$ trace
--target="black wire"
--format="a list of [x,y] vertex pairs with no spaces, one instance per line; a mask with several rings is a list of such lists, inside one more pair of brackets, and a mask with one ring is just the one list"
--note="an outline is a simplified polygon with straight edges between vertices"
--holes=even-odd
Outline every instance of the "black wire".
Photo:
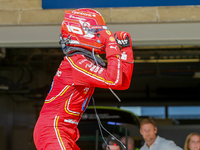
[[94,109],[96,115],[97,121],[99,128],[101,136],[104,142],[109,149],[110,150],[110,149],[103,135],[103,133],[100,125],[101,123],[96,110],[94,98],[92,97]]

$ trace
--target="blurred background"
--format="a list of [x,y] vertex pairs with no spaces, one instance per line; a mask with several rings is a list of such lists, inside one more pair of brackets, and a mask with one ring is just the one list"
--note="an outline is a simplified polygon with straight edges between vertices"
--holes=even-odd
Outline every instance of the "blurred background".
[[[72,2],[59,0],[0,0],[0,144],[1,150],[35,150],[32,137],[33,129],[43,103],[51,85],[52,79],[56,72],[58,67],[64,56],[59,44],[60,25],[64,17],[64,11],[68,9],[73,9],[87,7],[96,9],[103,15],[108,27],[112,32],[119,31],[126,31],[131,34],[135,61],[131,85],[129,89],[124,91],[114,91],[120,97],[121,102],[108,90],[96,88],[94,95],[96,106],[111,107],[117,108],[128,111],[136,115],[139,119],[147,117],[155,118],[158,126],[158,134],[168,139],[174,140],[182,148],[186,137],[191,132],[196,132],[200,133],[200,40],[200,2],[183,0],[171,2],[169,1],[147,1],[137,2],[116,0],[115,3],[104,1],[84,1],[77,0]],[[139,141],[138,147],[143,143],[142,139],[136,124],[136,127],[125,127],[129,130],[129,134]],[[90,106],[93,105],[91,100]]]

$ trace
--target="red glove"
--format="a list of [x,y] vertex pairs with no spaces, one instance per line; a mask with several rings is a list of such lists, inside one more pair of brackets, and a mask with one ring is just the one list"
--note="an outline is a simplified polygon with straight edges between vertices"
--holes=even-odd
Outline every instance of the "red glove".
[[130,34],[128,32],[120,31],[116,31],[114,35],[118,45],[120,46],[122,54],[121,53],[121,57],[122,61],[129,62],[129,63],[133,63],[134,61],[133,57],[132,42]]
[[118,46],[117,45],[114,35],[111,31],[107,30],[101,30],[103,31],[99,31],[97,34],[97,42],[99,39],[99,42],[105,45],[106,57],[107,58],[112,55],[120,55],[121,53],[121,52]]

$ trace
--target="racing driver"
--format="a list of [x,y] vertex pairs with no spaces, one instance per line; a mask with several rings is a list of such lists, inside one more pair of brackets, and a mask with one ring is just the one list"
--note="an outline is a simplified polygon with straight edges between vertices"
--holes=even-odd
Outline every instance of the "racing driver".
[[[80,136],[77,127],[82,115],[86,109],[93,93],[96,87],[101,88],[119,90],[124,90],[129,88],[131,80],[134,60],[133,59],[133,54],[130,34],[128,32],[118,31],[114,34],[108,30],[102,15],[98,12],[92,9],[88,9],[84,8],[70,11],[65,11],[65,16],[61,26],[60,43],[65,55],[64,59],[61,63],[54,78],[49,92],[45,100],[38,119],[34,129],[34,140],[37,150],[80,150],[76,143]],[[99,54],[105,54],[107,61],[107,65],[99,56]]]

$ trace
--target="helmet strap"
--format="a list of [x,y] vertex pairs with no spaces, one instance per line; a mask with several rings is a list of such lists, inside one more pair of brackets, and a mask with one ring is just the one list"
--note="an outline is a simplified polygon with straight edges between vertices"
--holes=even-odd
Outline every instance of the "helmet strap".
[[62,36],[62,34],[60,34],[60,39],[59,43],[60,43],[64,54],[70,57],[74,55],[75,54],[82,54],[86,57],[93,61],[98,67],[98,63],[99,64],[104,67],[106,66],[105,62],[100,58],[94,54],[94,47],[93,49],[93,53],[89,51],[86,49],[78,47],[74,47],[66,46],[66,44],[69,44],[71,40],[71,38],[69,35],[68,38],[64,39]]
[[106,63],[99,57],[93,54],[91,54],[93,53],[83,48],[76,47],[72,47],[66,46],[67,47],[63,48],[63,52],[66,56],[70,57],[74,55],[75,54],[81,54],[93,61],[95,63],[96,63],[97,66],[99,64],[103,67],[107,66],[106,65]]

